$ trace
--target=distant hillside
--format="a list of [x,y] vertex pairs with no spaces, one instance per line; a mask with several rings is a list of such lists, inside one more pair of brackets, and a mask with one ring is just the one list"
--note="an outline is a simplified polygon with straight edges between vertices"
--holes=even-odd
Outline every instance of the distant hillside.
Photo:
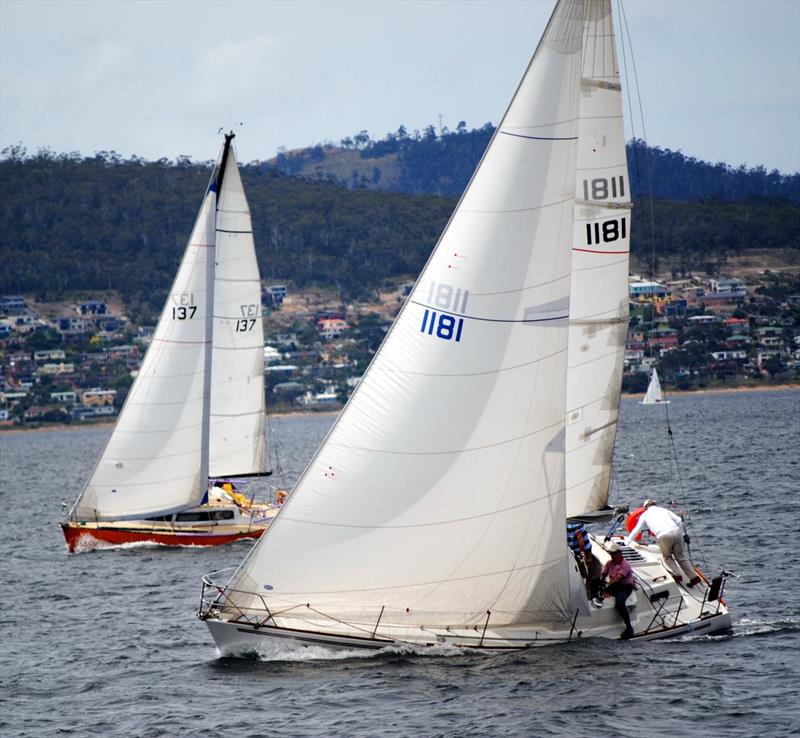
[[[33,292],[44,298],[57,299],[71,291],[119,290],[134,315],[159,310],[173,278],[210,174],[211,163],[124,161],[111,151],[88,158],[42,152],[31,157],[16,149],[0,160],[0,293]],[[385,284],[415,277],[435,244],[457,201],[453,198],[362,189],[353,189],[317,178],[290,177],[260,163],[241,167],[251,208],[260,269],[264,280],[287,281],[299,287],[316,284],[333,287],[345,298],[368,297]],[[746,249],[789,249],[800,255],[800,203],[777,199],[753,198],[746,201],[653,202],[657,253],[679,270],[719,262]],[[649,204],[633,208],[633,254],[650,254]],[[399,163],[398,152],[375,150],[373,160]],[[403,172],[395,172],[398,181],[403,182]]]
[[[409,135],[403,127],[379,141],[373,141],[365,131],[341,141],[339,146],[328,144],[281,153],[263,165],[286,174],[337,181],[351,188],[364,188],[458,197],[466,186],[494,131],[494,127],[488,123],[479,129],[467,130],[463,123],[453,132],[444,129],[439,135],[431,125],[421,133],[416,131]],[[634,198],[650,194],[659,199],[682,201],[713,198],[738,201],[752,196],[782,198],[800,202],[800,173],[786,175],[776,171],[769,172],[763,167],[732,167],[724,163],[711,164],[668,149],[651,147],[639,140],[628,144],[627,151]]]

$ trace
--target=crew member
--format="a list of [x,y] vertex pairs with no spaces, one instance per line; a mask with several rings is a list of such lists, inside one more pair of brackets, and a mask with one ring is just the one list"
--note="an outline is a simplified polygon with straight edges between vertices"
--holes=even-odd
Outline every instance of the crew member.
[[653,499],[648,499],[643,503],[644,511],[640,516],[636,525],[625,540],[625,545],[629,545],[643,529],[647,528],[654,534],[665,564],[672,574],[677,582],[681,582],[683,578],[681,569],[689,580],[688,586],[693,587],[701,581],[694,568],[685,553],[684,548],[682,519],[668,509],[658,506]]

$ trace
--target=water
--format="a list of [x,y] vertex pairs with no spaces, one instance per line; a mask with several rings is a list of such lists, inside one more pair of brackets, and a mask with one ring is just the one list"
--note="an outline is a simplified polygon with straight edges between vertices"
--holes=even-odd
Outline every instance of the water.
[[[208,549],[134,548],[68,556],[58,526],[62,499],[73,502],[108,434],[108,429],[78,429],[1,436],[3,594],[0,609],[0,734],[10,736],[268,736],[352,736],[633,735],[783,736],[799,732],[800,597],[797,570],[800,391],[676,397],[668,408],[681,461],[679,472],[661,463],[670,450],[662,421],[665,409],[623,401],[615,498],[639,504],[645,495],[667,500],[673,488],[693,520],[693,552],[713,574],[723,566],[736,573],[727,590],[736,628],[732,636],[687,638],[657,643],[585,642],[493,656],[443,651],[423,655],[405,652],[335,658],[320,651],[281,650],[261,662],[219,658],[205,626],[195,618],[202,573],[237,564],[250,544]],[[285,471],[291,482],[332,422],[332,417],[278,418]]]

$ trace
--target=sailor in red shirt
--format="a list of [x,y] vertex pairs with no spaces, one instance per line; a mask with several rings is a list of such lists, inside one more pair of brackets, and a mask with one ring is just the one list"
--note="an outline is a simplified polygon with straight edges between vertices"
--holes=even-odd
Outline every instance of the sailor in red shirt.
[[631,567],[622,555],[622,549],[616,544],[612,542],[607,548],[611,555],[611,560],[604,565],[601,574],[602,579],[607,579],[604,592],[614,597],[616,610],[624,622],[626,627],[621,636],[622,640],[630,638],[633,634],[629,613],[625,603],[634,588],[634,577]]

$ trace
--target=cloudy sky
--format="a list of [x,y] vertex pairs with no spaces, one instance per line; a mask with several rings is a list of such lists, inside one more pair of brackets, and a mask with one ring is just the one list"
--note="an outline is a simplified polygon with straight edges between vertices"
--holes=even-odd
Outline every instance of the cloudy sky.
[[[21,142],[30,152],[46,146],[57,152],[113,150],[150,159],[188,155],[197,160],[215,159],[219,144],[218,128],[242,122],[236,144],[241,161],[271,158],[281,146],[290,149],[343,138],[365,129],[376,139],[404,124],[409,131],[433,124],[454,128],[461,119],[470,127],[498,121],[538,41],[553,5],[551,0],[417,2],[393,0],[355,2],[167,0],[0,0],[0,148]],[[800,170],[800,0],[626,0],[623,4],[637,70],[648,142],[704,159],[792,172]],[[635,134],[643,134],[637,117]]]

